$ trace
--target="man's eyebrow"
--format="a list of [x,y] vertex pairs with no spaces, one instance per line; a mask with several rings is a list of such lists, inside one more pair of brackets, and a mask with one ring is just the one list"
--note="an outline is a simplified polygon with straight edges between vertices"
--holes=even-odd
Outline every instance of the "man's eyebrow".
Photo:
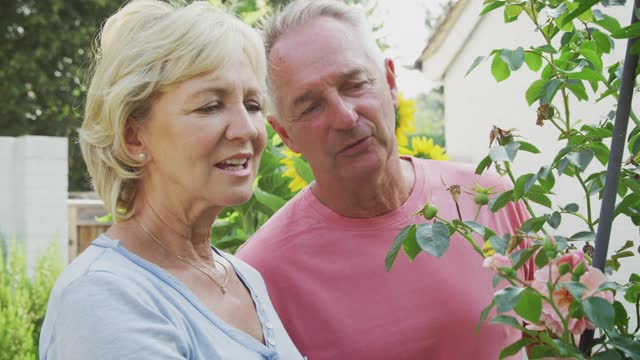
[[348,80],[359,77],[359,76],[364,75],[368,78],[372,77],[371,76],[370,72],[366,69],[362,68],[357,68],[355,69],[341,73],[338,75],[338,79],[343,80]]

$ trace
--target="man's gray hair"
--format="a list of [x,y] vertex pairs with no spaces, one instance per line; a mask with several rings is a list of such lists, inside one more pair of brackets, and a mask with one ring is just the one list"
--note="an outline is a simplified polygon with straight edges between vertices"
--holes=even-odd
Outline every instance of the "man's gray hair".
[[[262,33],[266,48],[267,59],[270,59],[271,51],[280,37],[303,26],[320,17],[328,17],[342,22],[352,27],[364,46],[366,53],[380,68],[384,69],[384,58],[372,34],[371,27],[364,11],[361,7],[347,4],[342,1],[332,0],[295,0],[266,20],[262,25]],[[276,106],[276,92],[268,76],[267,78],[269,109],[274,114],[278,112]],[[272,69],[269,65],[269,75]]]

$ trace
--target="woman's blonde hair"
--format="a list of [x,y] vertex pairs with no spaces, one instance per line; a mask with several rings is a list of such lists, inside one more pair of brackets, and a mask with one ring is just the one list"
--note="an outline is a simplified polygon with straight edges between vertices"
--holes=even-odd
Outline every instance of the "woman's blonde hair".
[[79,142],[94,188],[116,221],[130,217],[138,183],[144,163],[132,155],[126,148],[125,133],[129,121],[143,121],[148,114],[155,98],[175,85],[198,76],[217,70],[240,51],[246,56],[262,86],[266,75],[266,63],[263,43],[258,33],[238,19],[204,1],[198,1],[183,5],[156,0],[134,0],[126,5],[107,20],[97,38],[92,78],[87,93],[84,122],[79,130]]

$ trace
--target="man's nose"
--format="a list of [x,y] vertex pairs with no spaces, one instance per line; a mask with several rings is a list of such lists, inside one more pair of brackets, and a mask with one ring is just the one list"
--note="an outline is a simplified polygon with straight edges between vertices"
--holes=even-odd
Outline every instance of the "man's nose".
[[345,99],[337,94],[332,101],[333,105],[333,115],[332,113],[334,127],[340,129],[349,129],[354,128],[356,124],[358,119],[358,115],[354,108],[354,104]]

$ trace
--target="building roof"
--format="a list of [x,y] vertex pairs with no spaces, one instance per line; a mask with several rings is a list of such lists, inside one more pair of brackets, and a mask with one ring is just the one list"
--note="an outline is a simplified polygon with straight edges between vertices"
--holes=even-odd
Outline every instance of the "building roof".
[[449,67],[455,60],[457,56],[484,17],[478,15],[482,8],[482,2],[478,0],[458,0],[435,30],[430,38],[421,54],[415,62],[414,67],[421,70],[428,79],[439,81],[443,79]]

